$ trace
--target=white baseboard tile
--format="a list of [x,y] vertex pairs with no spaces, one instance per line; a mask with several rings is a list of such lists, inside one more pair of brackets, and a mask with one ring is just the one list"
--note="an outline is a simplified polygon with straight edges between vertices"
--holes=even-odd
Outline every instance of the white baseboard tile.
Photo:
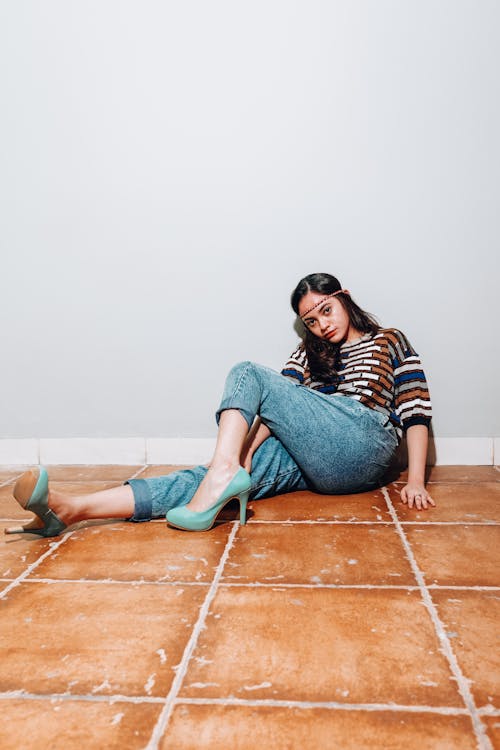
[[499,466],[500,466],[500,437],[495,437],[494,440],[493,457],[493,461],[494,465]]
[[106,464],[129,465],[144,465],[146,461],[146,442],[144,438],[71,438],[57,439],[41,438],[40,443],[40,463],[49,465],[54,464],[91,464],[102,465]]
[[39,463],[39,440],[29,438],[23,439],[5,438],[0,440],[0,465],[35,465]]
[[430,440],[428,459],[428,464],[435,465],[493,465],[494,438],[442,438],[436,437]]
[[215,438],[150,438],[146,440],[146,463],[151,464],[169,464],[190,465],[205,464],[209,462],[213,454],[216,442]]
[[[84,438],[0,439],[0,465],[64,464],[110,464],[127,465],[168,464],[183,465],[206,464],[211,458],[215,445],[215,438]],[[430,441],[428,457],[428,465],[500,465],[500,437],[478,438],[461,437],[451,438],[432,437]],[[397,461],[402,465],[406,464],[406,446],[404,441],[398,450]]]

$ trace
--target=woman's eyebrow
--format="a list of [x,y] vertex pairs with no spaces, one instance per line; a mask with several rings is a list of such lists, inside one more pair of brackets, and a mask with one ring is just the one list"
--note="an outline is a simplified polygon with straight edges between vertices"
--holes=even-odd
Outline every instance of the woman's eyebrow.
[[[322,303],[316,311],[319,315],[323,310],[325,305],[329,304],[326,300],[324,303]],[[315,321],[316,317],[309,315],[302,319],[305,322],[312,321],[310,320]]]
[[317,310],[318,313],[321,313],[326,305],[330,303],[328,302],[330,301],[326,300],[322,303],[321,303]]
[[330,300],[327,298],[322,301],[315,306],[304,316],[300,316],[303,322],[305,322],[308,320],[314,320],[316,319],[309,314],[314,310],[320,313],[323,309],[324,305],[329,304]]

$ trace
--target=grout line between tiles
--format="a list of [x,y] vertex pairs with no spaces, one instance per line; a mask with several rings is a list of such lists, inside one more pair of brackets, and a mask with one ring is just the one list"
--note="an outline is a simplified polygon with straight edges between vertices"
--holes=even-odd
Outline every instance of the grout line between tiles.
[[[220,580],[219,586],[227,588],[232,587],[278,589],[283,590],[287,588],[292,589],[360,589],[377,590],[382,589],[411,591],[419,589],[418,585],[352,584],[310,584],[298,582],[297,583],[265,582],[252,581],[244,582],[235,582]],[[25,581],[30,584],[38,584],[42,583],[51,584],[80,584],[119,585],[130,585],[139,586],[143,585],[174,586],[200,586],[209,587],[213,584],[208,581],[159,581],[137,580],[95,579],[90,578],[72,579],[42,578],[31,578]],[[500,590],[500,587],[491,587],[487,590]],[[451,588],[445,585],[446,589]]]
[[19,474],[15,474],[14,476],[7,480],[1,481],[0,484],[0,488],[6,487],[7,486],[18,480],[17,479],[25,472],[20,472]]
[[478,709],[479,716],[480,715],[484,717],[500,717],[500,708],[496,708],[492,706],[485,706]]
[[[129,479],[141,478],[140,475],[148,469],[148,464],[146,464],[142,466],[133,476],[129,477]],[[145,478],[149,478],[147,477],[142,477]]]
[[[329,710],[386,711],[470,716],[466,708],[446,706],[409,705],[390,703],[377,703],[355,704],[327,701],[304,701],[269,699],[210,698],[195,698],[185,697],[175,699],[175,705],[214,705],[260,707],[279,707],[303,709],[319,708]],[[22,689],[0,692],[0,701],[14,700],[19,699],[37,701],[58,701],[69,702],[80,701],[98,703],[108,703],[112,704],[120,702],[135,704],[164,704],[166,700],[162,697],[115,694],[105,695],[61,693],[40,694],[27,692]],[[490,716],[495,717],[500,715],[500,709],[495,709],[491,707],[484,707],[477,710],[481,716]]]
[[472,586],[460,585],[432,584],[428,584],[427,588],[431,590],[445,590],[484,591],[486,592],[491,591],[500,591],[500,586]]
[[163,697],[139,696],[128,696],[119,694],[105,695],[83,694],[61,693],[39,694],[26,692],[22,689],[9,691],[0,694],[0,700],[10,700],[15,699],[47,701],[53,701],[57,700],[64,701],[79,701],[105,703],[125,702],[138,704],[147,703],[151,703],[164,704],[165,700]]
[[393,526],[392,521],[308,521],[292,521],[288,519],[284,521],[259,521],[250,519],[246,525],[249,526],[327,526]]
[[[276,581],[272,582],[249,581],[245,582],[236,582],[221,580],[218,586],[226,588],[234,587],[247,588],[262,588],[274,590],[297,589],[308,589],[317,590],[328,589],[387,590],[420,591],[419,585],[364,584],[310,584],[298,582],[289,583]],[[135,579],[125,580],[103,578],[99,579],[87,578],[73,579],[44,577],[46,578],[31,578],[25,579],[25,583],[32,584],[77,584],[151,586],[209,587],[213,584],[208,581],[185,581],[181,580],[161,581]],[[445,590],[476,591],[493,592],[500,591],[500,586],[464,586],[429,584],[428,588],[434,590]],[[0,582],[12,582],[17,579],[5,578],[0,578]]]
[[400,521],[401,526],[465,526],[466,528],[469,526],[499,526],[500,521]]
[[276,581],[271,583],[257,582],[228,582],[223,580],[220,584],[221,587],[264,588],[274,590],[299,589],[321,590],[328,589],[351,589],[374,590],[403,590],[408,591],[419,590],[418,586],[405,585],[365,584],[309,584],[297,582],[298,583],[283,583]]
[[17,517],[17,518],[5,516],[1,517],[0,518],[0,522],[3,523],[7,522],[10,523],[20,523],[31,520],[31,516],[26,516],[21,518]]
[[385,486],[382,490],[411,567],[419,586],[422,598],[435,629],[440,644],[441,650],[447,659],[459,691],[469,712],[477,742],[479,750],[493,750],[492,745],[481,722],[469,684],[459,665],[444,626],[440,619],[436,606],[426,585],[424,577],[418,565],[412,549],[392,503],[388,490]]
[[208,587],[212,584],[208,581],[159,581],[137,580],[96,579],[89,578],[73,579],[41,578],[30,578],[24,582],[31,584],[38,584],[42,583],[49,584],[78,584],[115,585],[140,586],[144,585],[163,586],[195,586]]
[[[253,587],[270,588],[274,590],[291,588],[290,589],[302,588],[311,589],[350,589],[373,590],[393,590],[416,591],[420,590],[419,585],[395,585],[373,584],[314,584],[292,583],[284,583],[276,582],[272,583],[252,582],[242,583],[221,581],[220,587]],[[495,592],[500,590],[500,586],[458,586],[434,584],[427,587],[436,590],[454,590]]]
[[[394,525],[392,521],[359,521],[347,520],[343,521],[329,520],[249,520],[247,525],[283,525],[287,526],[294,525],[353,525],[388,526],[392,527]],[[424,519],[419,521],[399,521],[403,525],[436,526],[495,526],[500,525],[500,521],[471,521],[467,520],[459,521],[429,521]]]
[[14,588],[20,584],[34,570],[57,549],[69,539],[73,532],[67,532],[59,541],[50,543],[49,549],[39,557],[36,561],[32,563],[15,579],[2,591],[0,593],[0,600]]
[[[310,709],[342,710],[351,711],[385,711],[438,714],[443,715],[468,715],[467,709],[463,708],[442,706],[442,707],[394,704],[352,704],[336,702],[313,702],[264,699],[208,698],[180,698],[175,701],[175,705],[213,705],[259,707],[294,708],[305,710]],[[9,700],[18,699],[38,701],[63,701],[67,702],[78,701],[106,703],[160,704],[164,703],[164,699],[145,696],[128,696],[117,694],[106,696],[102,695],[58,693],[50,694],[39,694],[27,693],[21,690],[0,693],[0,700]],[[487,715],[493,715],[490,710]]]
[[147,464],[146,464],[142,466],[131,476],[127,478],[130,479],[134,479],[138,477],[142,472],[146,470],[147,466]]
[[[343,521],[331,520],[290,520],[249,520],[246,525],[248,526],[259,525],[281,525],[285,526],[304,525],[314,525],[318,526],[327,525],[363,525],[393,527],[394,525],[392,521],[361,521],[347,520]],[[500,521],[471,521],[467,520],[459,521],[430,521],[425,519],[418,521],[400,521],[401,525],[406,526],[463,526],[467,527],[480,526],[496,526],[500,525]],[[25,521],[24,517],[22,519],[11,517],[0,517],[0,523]],[[86,526],[82,526],[74,531],[81,531],[87,528],[100,527],[108,524],[102,524],[94,523]],[[228,523],[235,523],[236,521],[231,518],[226,521],[216,522],[216,527]],[[165,524],[164,519],[159,518],[157,519],[151,519],[149,523]],[[126,519],[118,519],[102,519],[107,520],[111,523],[125,522]]]
[[304,701],[269,699],[212,698],[186,698],[178,698],[175,705],[212,705],[262,707],[313,709],[319,708],[326,709],[356,711],[390,711],[420,713],[435,713],[449,715],[469,715],[466,708],[443,706],[408,705],[391,703],[386,704],[380,703],[354,704],[338,702]]
[[183,682],[193,652],[196,646],[199,636],[205,625],[205,620],[208,614],[210,606],[216,594],[218,585],[225,565],[234,542],[235,535],[239,527],[239,523],[234,523],[218,565],[210,588],[200,609],[199,616],[185,649],[163,709],[151,736],[150,740],[145,750],[156,750],[168,724],[176,699]]

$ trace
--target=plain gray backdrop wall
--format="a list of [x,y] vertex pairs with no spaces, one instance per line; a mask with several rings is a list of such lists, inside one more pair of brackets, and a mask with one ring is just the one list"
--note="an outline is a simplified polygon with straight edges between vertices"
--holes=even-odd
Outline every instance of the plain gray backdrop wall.
[[336,274],[358,302],[385,323],[403,329],[423,358],[435,406],[434,433],[440,436],[500,436],[498,334],[500,4],[494,0],[353,0],[162,1],[158,0],[1,0],[0,5],[0,232],[2,267],[2,338],[1,437],[142,436],[210,437],[216,433],[213,415],[228,367],[246,358],[279,369],[297,341],[288,296],[300,276],[320,270]]

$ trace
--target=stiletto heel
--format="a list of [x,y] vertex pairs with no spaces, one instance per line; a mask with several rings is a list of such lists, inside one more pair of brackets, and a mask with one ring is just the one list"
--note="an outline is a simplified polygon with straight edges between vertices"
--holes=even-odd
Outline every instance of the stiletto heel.
[[67,527],[48,506],[48,475],[45,468],[41,467],[37,470],[32,470],[22,475],[15,484],[13,493],[14,497],[23,509],[33,512],[37,518],[22,526],[6,528],[4,534],[33,533],[43,537],[49,537],[58,535]]
[[168,511],[166,517],[167,522],[176,527],[184,530],[197,531],[202,531],[210,529],[213,525],[219,513],[226,504],[235,497],[239,499],[240,505],[240,520],[243,525],[246,521],[246,507],[251,485],[250,475],[244,469],[240,467],[229,484],[213,506],[205,511],[199,512],[195,512],[191,511],[184,506],[179,506]]
[[245,526],[246,522],[246,516],[247,504],[249,496],[249,490],[246,491],[239,494],[240,510],[240,524]]

